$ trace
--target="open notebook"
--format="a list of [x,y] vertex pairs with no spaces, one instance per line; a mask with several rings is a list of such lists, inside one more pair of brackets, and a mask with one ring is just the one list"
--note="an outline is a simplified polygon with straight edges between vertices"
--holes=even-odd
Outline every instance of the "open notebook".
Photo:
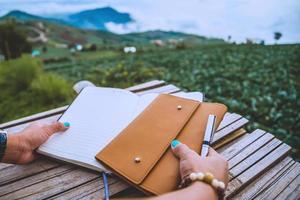
[[[159,95],[154,93],[140,96],[123,89],[92,87],[88,87],[83,89],[59,120],[61,122],[70,122],[71,126],[66,132],[54,134],[47,142],[40,146],[37,152],[45,155],[65,161],[98,171],[108,171],[95,159],[95,155],[109,143],[114,138],[137,116]],[[192,99],[202,101],[203,98],[202,93],[196,92],[191,93],[180,93],[175,95],[178,96]]]

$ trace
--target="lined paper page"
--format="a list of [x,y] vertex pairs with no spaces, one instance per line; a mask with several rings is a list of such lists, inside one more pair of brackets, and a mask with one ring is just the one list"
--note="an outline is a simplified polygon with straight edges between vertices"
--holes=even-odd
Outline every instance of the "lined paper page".
[[131,122],[136,115],[135,110],[139,100],[138,96],[132,93],[119,89],[105,88],[89,87],[84,89],[78,97],[74,101],[63,115],[59,121],[62,122],[70,122],[71,126],[66,132],[53,135],[48,141],[39,148],[38,152],[44,154],[60,159],[74,163],[100,171],[106,170],[94,157],[101,149],[105,146]]

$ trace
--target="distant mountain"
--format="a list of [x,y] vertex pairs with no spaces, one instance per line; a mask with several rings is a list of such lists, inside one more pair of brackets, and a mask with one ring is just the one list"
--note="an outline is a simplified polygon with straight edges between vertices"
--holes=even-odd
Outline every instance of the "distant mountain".
[[124,24],[134,21],[128,13],[121,13],[110,7],[103,7],[105,8],[100,8],[96,9],[83,11],[75,14],[69,15],[67,18],[67,22],[73,25],[73,26],[85,29],[90,29],[107,30],[105,26],[106,23],[111,22],[117,24]]
[[16,10],[14,10],[3,16],[0,18],[15,18],[19,20],[25,20],[23,21],[34,20],[42,20],[43,18],[38,16],[32,15],[22,11]]
[[195,37],[199,39],[206,39],[206,38],[201,36],[190,34],[179,32],[169,31],[153,30],[155,31],[151,31],[132,33],[126,34],[126,35],[137,38],[141,38],[149,40],[159,40],[178,39],[182,38],[191,37]]
[[20,21],[28,21],[37,20],[51,22],[60,24],[64,25],[68,25],[83,29],[103,30],[107,31],[105,24],[111,22],[117,24],[125,24],[133,21],[129,13],[122,13],[110,7],[100,8],[91,10],[87,10],[77,13],[65,16],[57,19],[53,18],[42,17],[26,13],[26,12],[16,10],[12,11],[5,15],[0,18],[1,19],[13,18]]
[[154,30],[155,31],[151,31],[132,33],[125,34],[122,36],[125,36],[129,38],[134,38],[135,41],[140,43],[152,41],[154,40],[169,41],[175,40],[180,41],[184,41],[185,43],[202,44],[225,43],[223,39],[213,38],[209,38],[202,36],[191,34],[179,32],[170,31]]

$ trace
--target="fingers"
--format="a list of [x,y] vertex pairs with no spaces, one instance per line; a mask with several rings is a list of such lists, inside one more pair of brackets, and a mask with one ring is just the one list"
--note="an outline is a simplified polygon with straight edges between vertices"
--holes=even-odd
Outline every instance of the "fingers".
[[194,151],[190,149],[187,145],[181,143],[177,140],[173,140],[171,144],[172,150],[175,155],[176,156],[180,159],[187,159],[189,155],[195,153]]
[[57,132],[65,131],[66,130],[70,127],[70,123],[68,122],[63,123],[59,122],[55,122],[55,123],[49,125],[45,125],[44,128],[44,129],[46,132],[48,136],[50,136]]
[[219,154],[211,147],[209,147],[208,157],[209,156],[219,156]]

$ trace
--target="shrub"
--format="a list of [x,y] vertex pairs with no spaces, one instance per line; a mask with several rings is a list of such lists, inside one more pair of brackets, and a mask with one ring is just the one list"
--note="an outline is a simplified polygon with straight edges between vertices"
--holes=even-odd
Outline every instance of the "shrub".
[[41,61],[35,58],[27,57],[21,57],[23,58],[0,63],[0,86],[1,90],[0,95],[0,120],[3,122],[22,117],[64,105],[68,104],[70,99],[72,98],[72,90],[71,85],[62,78],[54,74],[43,72]]
[[24,56],[24,57],[14,60],[7,61],[3,62],[0,63],[0,85],[2,89],[4,87],[9,89],[13,92],[17,92],[21,90],[24,90],[30,87],[32,80],[34,80],[41,72],[41,68],[42,64],[40,60],[36,59],[34,59],[28,56]]
[[57,104],[57,102],[65,102],[71,99],[72,95],[72,90],[71,86],[66,80],[59,76],[55,74],[49,73],[38,76],[34,81],[33,80],[31,87],[34,94],[36,94],[36,98],[42,102],[40,103],[51,104]]

